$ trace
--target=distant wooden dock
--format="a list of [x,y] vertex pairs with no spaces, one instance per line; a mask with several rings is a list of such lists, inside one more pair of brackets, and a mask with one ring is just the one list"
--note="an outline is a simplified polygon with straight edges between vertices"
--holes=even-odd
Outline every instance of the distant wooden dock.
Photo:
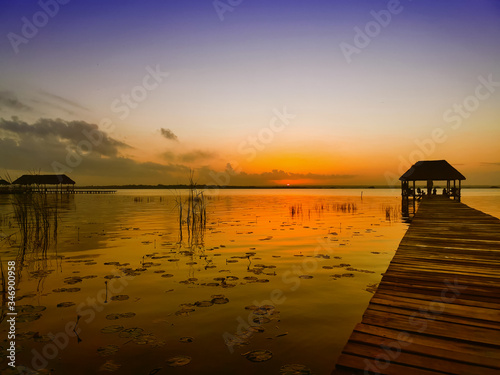
[[116,190],[106,190],[96,189],[92,190],[84,189],[76,189],[73,191],[69,193],[72,194],[112,194],[116,193]]
[[30,192],[38,193],[51,194],[61,194],[65,195],[80,194],[112,194],[116,193],[116,190],[92,189],[71,189],[67,190],[63,189],[63,190],[59,189],[33,190],[30,191],[25,189],[12,189],[0,191],[0,194],[22,194]]
[[357,325],[338,360],[334,375],[349,374],[425,375],[436,374],[474,374],[487,375],[500,374],[500,220],[458,202],[437,196],[431,196],[422,201],[414,218],[377,290],[363,316],[362,322]]

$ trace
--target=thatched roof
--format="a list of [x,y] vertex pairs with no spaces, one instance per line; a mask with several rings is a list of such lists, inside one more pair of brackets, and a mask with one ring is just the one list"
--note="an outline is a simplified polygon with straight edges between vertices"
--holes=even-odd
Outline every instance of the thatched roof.
[[7,181],[3,179],[0,179],[0,186],[10,185],[11,184]]
[[48,185],[69,184],[75,184],[75,182],[67,176],[63,174],[59,175],[23,175],[13,182],[14,185]]
[[453,167],[445,160],[434,160],[430,161],[420,161],[416,163],[400,177],[400,181],[424,181],[431,180],[435,181],[444,180],[465,180],[466,178],[457,170]]

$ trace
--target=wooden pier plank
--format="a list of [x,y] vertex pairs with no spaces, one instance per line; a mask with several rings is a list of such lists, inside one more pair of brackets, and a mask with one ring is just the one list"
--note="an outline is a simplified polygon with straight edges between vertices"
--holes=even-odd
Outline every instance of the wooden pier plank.
[[458,202],[438,197],[429,197],[422,201],[377,290],[363,316],[361,323],[357,325],[337,362],[335,375],[368,373],[373,374],[500,374],[500,220]]

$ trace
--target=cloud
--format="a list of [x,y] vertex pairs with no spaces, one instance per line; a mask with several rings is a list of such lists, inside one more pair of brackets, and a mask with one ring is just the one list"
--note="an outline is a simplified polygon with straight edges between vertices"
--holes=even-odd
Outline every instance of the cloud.
[[[90,181],[95,184],[166,184],[185,183],[189,175],[190,168],[182,164],[170,163],[166,165],[152,162],[140,162],[121,155],[120,150],[131,147],[114,139],[102,131],[95,125],[80,121],[65,121],[58,119],[41,119],[32,124],[25,123],[16,118],[10,120],[0,119],[0,170],[12,170],[24,172],[36,170],[42,173],[55,173],[53,166],[55,162],[68,169],[67,173],[79,184],[86,184]],[[75,147],[83,140],[89,140],[83,135],[84,130],[100,141],[90,153],[75,153]]]
[[[55,173],[52,166],[55,161],[70,167],[70,171],[64,171],[80,185],[91,184],[157,184],[162,183],[167,184],[186,183],[190,169],[186,166],[175,164],[164,165],[150,162],[138,162],[132,159],[120,156],[104,157],[99,154],[91,153],[81,157],[81,162],[68,166],[68,152],[62,143],[52,143],[48,145],[40,142],[31,137],[17,141],[13,139],[0,139],[0,170],[15,170],[24,173],[35,170],[41,173]],[[71,155],[71,160],[76,160]],[[11,175],[16,179],[18,176]]]
[[167,139],[175,141],[178,141],[178,138],[170,129],[160,128],[161,135]]
[[168,161],[172,161],[176,160],[177,157],[176,154],[170,151],[163,152],[160,156],[164,159]]
[[171,161],[177,161],[185,163],[192,163],[201,160],[213,159],[216,155],[216,153],[210,151],[198,150],[193,150],[188,152],[177,154],[171,151],[167,151],[161,154],[161,156],[164,160]]
[[274,185],[279,182],[284,180],[292,182],[296,181],[297,183],[304,184],[304,180],[309,184],[335,184],[344,183],[348,180],[357,177],[357,175],[349,174],[330,174],[300,173],[288,172],[276,169],[267,172],[257,173],[248,173],[241,171],[239,173],[228,163],[224,172],[216,172],[207,167],[203,167],[199,169],[200,183],[205,183],[208,185],[232,185],[236,186],[241,185],[247,186]]
[[[89,111],[89,109],[83,106],[76,102],[66,98],[41,90],[38,92],[42,95],[47,97],[51,99],[70,106],[87,111]],[[62,107],[56,106],[57,108],[61,108]]]
[[496,167],[500,166],[500,162],[481,162],[480,165],[482,166],[491,167],[493,167],[491,166]]
[[216,156],[214,152],[198,150],[193,151],[189,152],[179,155],[179,160],[183,162],[192,162],[200,160],[204,160],[212,158]]
[[[60,173],[66,173],[79,184],[138,184],[186,184],[191,170],[190,163],[198,161],[205,161],[217,155],[213,152],[204,150],[192,150],[182,153],[167,151],[163,155],[166,164],[151,162],[140,162],[123,155],[122,151],[130,146],[113,138],[93,124],[82,121],[66,121],[59,119],[40,119],[31,124],[22,121],[15,117],[10,120],[0,119],[0,169],[14,170],[22,173],[35,170],[44,173],[54,173],[54,162],[69,170]],[[240,170],[228,163],[224,171],[217,171],[210,167],[208,162],[194,171],[199,184],[216,185],[272,185],[281,184],[285,181],[316,184],[333,184],[346,182],[355,175],[301,173],[295,173],[277,169],[261,173],[237,172]],[[85,134],[91,134],[94,139],[100,139],[90,153],[75,152],[75,148],[84,140],[89,141]]]
[[10,120],[6,120],[0,117],[0,130],[4,130],[8,134],[18,140],[25,141],[30,138],[40,142],[44,142],[47,147],[57,144],[62,144],[75,147],[82,141],[89,141],[89,136],[95,140],[99,140],[93,147],[93,151],[105,156],[117,156],[121,149],[132,148],[129,145],[114,139],[99,129],[97,125],[88,123],[83,121],[67,121],[60,119],[46,119],[42,118],[31,124],[21,121],[16,116]]
[[25,104],[18,100],[17,96],[13,92],[9,91],[0,91],[0,110],[3,108],[18,110],[25,111],[31,111],[32,109],[31,107]]

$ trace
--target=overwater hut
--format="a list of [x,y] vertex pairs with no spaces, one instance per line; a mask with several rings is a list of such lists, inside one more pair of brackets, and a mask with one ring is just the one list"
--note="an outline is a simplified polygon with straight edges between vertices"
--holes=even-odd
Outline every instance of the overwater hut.
[[[454,199],[460,201],[461,197],[461,181],[466,179],[462,174],[445,160],[432,160],[430,161],[420,161],[416,163],[400,177],[401,185],[402,202],[403,214],[409,214],[410,199],[412,199],[413,212],[415,212],[415,200],[420,198],[425,195],[425,188],[420,194],[416,188],[416,181],[426,181],[426,185],[427,195],[434,195],[438,192],[434,185],[434,181],[446,181],[446,186],[438,193]],[[451,185],[453,181],[453,187]]]
[[21,189],[39,192],[74,192],[75,181],[63,174],[56,175],[24,175],[15,180],[12,184],[20,187]]

